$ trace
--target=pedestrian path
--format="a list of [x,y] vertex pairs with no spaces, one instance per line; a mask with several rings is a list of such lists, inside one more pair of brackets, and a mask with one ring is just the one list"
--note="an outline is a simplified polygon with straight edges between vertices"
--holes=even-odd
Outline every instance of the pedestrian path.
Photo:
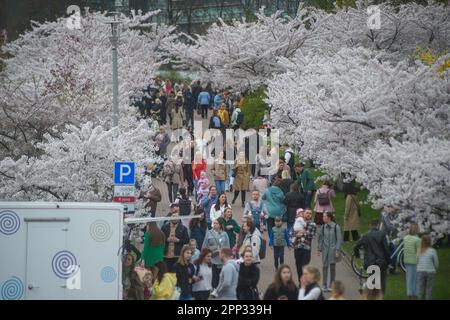
[[[359,291],[360,286],[358,277],[354,273],[349,265],[344,260],[336,265],[336,280],[342,281],[346,288],[345,298],[349,299],[359,299]],[[267,251],[266,258],[262,260],[260,265],[261,277],[258,286],[260,290],[264,291],[273,280],[275,272],[273,252],[267,245]],[[165,216],[169,211],[169,200],[167,187],[162,178],[153,178],[153,183],[161,192],[162,200],[158,205],[156,216]],[[292,268],[294,281],[297,283],[296,269],[293,249],[291,250],[285,249],[285,264],[287,264]],[[322,272],[322,267],[321,258],[317,254],[317,236],[313,243],[313,248],[310,264],[317,268]],[[236,204],[232,205],[233,213],[233,218],[240,223],[243,211],[239,201],[236,201]],[[228,191],[227,196],[230,204],[234,194]],[[203,119],[203,128],[208,128],[209,120]],[[208,167],[208,178],[212,184],[214,180]],[[175,144],[171,143],[168,148],[169,154]],[[200,121],[201,117],[196,114],[194,119]],[[251,196],[247,191],[246,199],[250,200]],[[324,296],[327,298],[331,295],[327,292]],[[264,235],[268,243],[267,231]]]

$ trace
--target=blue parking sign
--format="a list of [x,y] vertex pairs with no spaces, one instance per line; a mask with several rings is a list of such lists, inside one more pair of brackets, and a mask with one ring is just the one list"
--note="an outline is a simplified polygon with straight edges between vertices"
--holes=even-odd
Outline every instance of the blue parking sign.
[[115,162],[114,171],[114,184],[117,185],[134,185],[135,183],[135,163],[133,162]]

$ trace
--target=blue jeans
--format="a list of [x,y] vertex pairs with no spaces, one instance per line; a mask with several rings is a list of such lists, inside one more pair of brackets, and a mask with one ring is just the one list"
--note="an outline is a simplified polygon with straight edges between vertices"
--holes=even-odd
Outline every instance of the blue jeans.
[[221,193],[225,192],[225,180],[217,180],[216,179],[215,184],[217,190],[217,194],[220,196]]
[[273,246],[274,258],[274,264],[276,269],[278,269],[278,266],[282,264],[284,264],[284,246]]
[[194,188],[194,199],[197,199],[197,192],[198,180],[196,179],[193,180]]
[[231,164],[227,164],[227,168],[228,178],[225,182],[225,190],[230,190],[230,185],[231,187],[234,181],[234,178],[232,176],[232,171],[233,165]]
[[407,296],[417,296],[416,292],[417,272],[417,265],[413,264],[405,264],[406,270],[406,280]]
[[184,295],[180,295],[179,300],[192,300],[192,296],[191,294],[188,294]]

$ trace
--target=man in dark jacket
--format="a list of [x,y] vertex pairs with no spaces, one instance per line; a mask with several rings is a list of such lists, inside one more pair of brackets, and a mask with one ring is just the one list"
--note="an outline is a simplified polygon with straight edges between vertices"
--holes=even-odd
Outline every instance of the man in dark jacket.
[[362,236],[357,242],[354,249],[354,253],[356,257],[359,257],[359,252],[360,248],[364,248],[364,267],[367,271],[367,267],[375,265],[379,267],[381,272],[380,276],[381,288],[382,292],[385,293],[387,271],[389,263],[389,248],[386,234],[378,229],[380,224],[378,220],[372,220],[370,227],[372,229]]
[[[188,244],[189,240],[189,236],[187,228],[178,220],[171,220],[170,222],[165,224],[161,229],[165,236],[166,240],[166,245],[164,251],[164,260],[170,272],[174,272],[173,268],[179,257],[181,250],[184,245]],[[169,215],[169,217],[179,217],[179,209],[177,205],[173,204],[171,207],[172,212]]]
[[298,163],[294,165],[294,170],[296,173],[297,181],[299,185],[300,189],[300,192],[302,192],[305,198],[305,207],[310,209],[313,196],[313,194],[315,190],[315,185],[313,177],[309,170],[306,169],[304,163]]
[[187,89],[184,95],[184,107],[186,118],[186,125],[190,125],[189,124],[190,121],[193,128],[194,124],[194,113],[196,101],[193,94],[190,89]]

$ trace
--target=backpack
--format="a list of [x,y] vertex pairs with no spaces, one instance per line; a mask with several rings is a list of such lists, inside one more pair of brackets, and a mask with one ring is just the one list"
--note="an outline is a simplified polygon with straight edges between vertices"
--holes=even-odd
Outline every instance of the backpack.
[[244,114],[242,112],[238,112],[237,119],[236,118],[236,123],[237,125],[241,125],[243,122],[244,118]]
[[253,221],[255,225],[259,225],[260,221],[260,216],[263,210],[263,202],[261,201],[260,205],[256,210],[251,204],[251,202],[248,202],[248,204],[251,209],[251,214],[253,218]]
[[[221,127],[221,120],[219,116],[213,116],[215,117],[211,117],[209,128],[220,129]],[[219,127],[216,127],[214,121],[215,118],[217,118],[219,122]]]
[[325,193],[317,192],[317,200],[320,206],[326,206],[330,205],[330,199],[329,195],[330,191],[328,191]]
[[181,216],[185,216],[190,215],[191,211],[191,201],[188,197],[187,199],[179,198],[178,207],[179,205],[179,213]]

